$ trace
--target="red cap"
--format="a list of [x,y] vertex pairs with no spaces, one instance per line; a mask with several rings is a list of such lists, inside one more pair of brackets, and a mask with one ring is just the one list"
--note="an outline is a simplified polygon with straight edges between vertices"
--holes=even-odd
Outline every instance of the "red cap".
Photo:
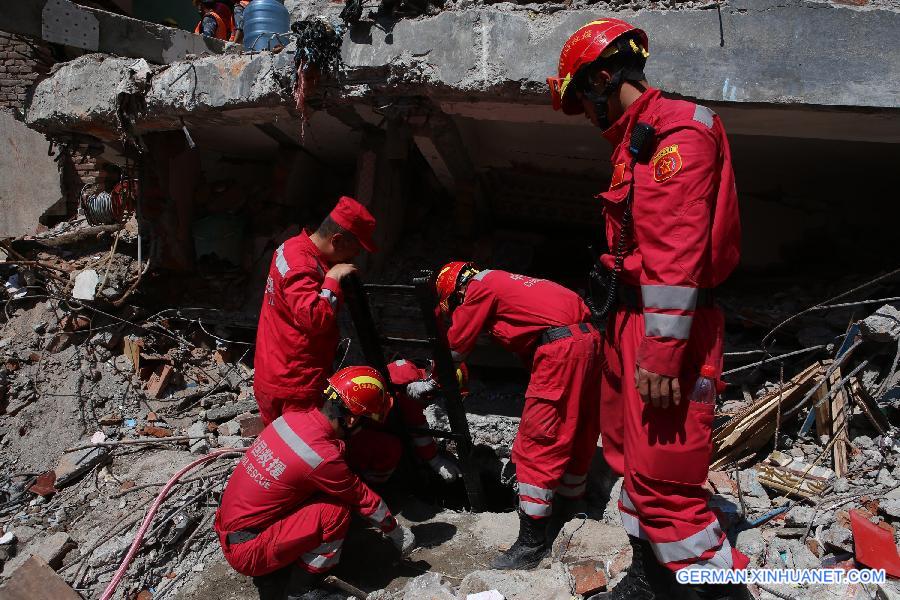
[[708,365],[703,365],[700,372],[701,376],[710,379],[715,379],[716,375],[716,370],[714,366]]
[[378,251],[373,239],[376,224],[376,220],[368,210],[356,200],[346,196],[342,196],[330,214],[331,219],[337,224],[355,236],[365,250],[371,253]]

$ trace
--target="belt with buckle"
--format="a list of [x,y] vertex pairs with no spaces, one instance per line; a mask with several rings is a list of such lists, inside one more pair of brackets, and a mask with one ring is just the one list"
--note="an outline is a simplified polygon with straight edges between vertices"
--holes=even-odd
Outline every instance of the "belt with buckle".
[[226,539],[229,545],[233,545],[248,542],[258,537],[259,533],[250,531],[239,530],[237,531],[231,532],[226,535]]
[[543,332],[539,340],[538,345],[540,346],[563,339],[574,336],[576,332],[587,333],[594,329],[593,326],[587,323],[581,323],[573,325],[555,327],[547,329]]

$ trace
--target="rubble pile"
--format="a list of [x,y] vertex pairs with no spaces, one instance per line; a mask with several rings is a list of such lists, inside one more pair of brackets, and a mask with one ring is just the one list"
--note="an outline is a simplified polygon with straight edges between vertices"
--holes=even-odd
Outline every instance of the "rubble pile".
[[[66,223],[39,236],[4,243],[3,279],[6,284],[0,340],[0,553],[3,578],[26,581],[32,571],[47,574],[28,562],[35,555],[82,597],[99,597],[131,544],[149,506],[167,479],[181,467],[214,448],[243,449],[262,428],[252,391],[252,371],[240,359],[247,346],[224,342],[207,332],[196,310],[190,317],[175,310],[151,313],[139,305],[136,283],[142,274],[135,257],[135,236],[129,228]],[[151,525],[139,554],[118,589],[130,597],[166,598],[219,551],[211,526],[219,495],[234,464],[234,455],[202,466],[177,483]]]
[[[252,316],[211,306],[159,308],[138,258],[135,224],[93,227],[77,219],[35,236],[2,242],[0,360],[0,577],[15,587],[36,579],[86,597],[99,597],[118,571],[158,493],[174,473],[213,451],[230,451],[180,478],[148,524],[147,533],[118,587],[119,598],[186,598],[227,571],[211,527],[218,498],[238,455],[262,429],[251,385]],[[726,361],[727,388],[714,427],[715,450],[708,482],[712,503],[733,541],[760,568],[867,567],[893,569],[900,526],[900,309],[892,297],[882,305],[841,301],[840,313],[801,310],[805,318],[792,317],[805,303],[800,299],[734,306],[728,334],[736,340]],[[425,543],[414,557],[424,568],[384,578],[385,566],[371,582],[355,582],[353,569],[336,572],[374,598],[586,598],[615,584],[630,562],[630,549],[618,519],[616,486],[599,453],[590,477],[587,513],[566,524],[541,567],[528,573],[484,570],[492,552],[512,542],[515,513],[471,513],[426,505],[406,491],[391,500]],[[489,451],[481,468],[509,491],[514,483],[509,458],[524,399],[523,382],[476,380],[465,402],[474,444]],[[900,586],[892,581],[866,587],[752,587],[759,598],[896,597]],[[430,427],[450,429],[441,401],[425,411]],[[770,343],[763,351],[749,350],[763,332]],[[861,553],[862,548],[881,548],[874,555]]]

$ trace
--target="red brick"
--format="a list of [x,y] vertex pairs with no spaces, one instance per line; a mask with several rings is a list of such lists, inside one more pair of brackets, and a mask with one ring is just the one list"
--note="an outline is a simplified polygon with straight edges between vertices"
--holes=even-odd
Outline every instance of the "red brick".
[[238,417],[240,428],[241,437],[254,437],[260,434],[264,428],[263,422],[258,415],[245,414]]
[[568,567],[569,572],[575,582],[575,593],[586,596],[605,590],[608,583],[608,581],[601,562],[591,559],[587,559],[573,564]]
[[163,365],[161,369],[154,373],[149,380],[147,393],[151,398],[158,399],[171,379],[174,372],[172,366],[168,365]]

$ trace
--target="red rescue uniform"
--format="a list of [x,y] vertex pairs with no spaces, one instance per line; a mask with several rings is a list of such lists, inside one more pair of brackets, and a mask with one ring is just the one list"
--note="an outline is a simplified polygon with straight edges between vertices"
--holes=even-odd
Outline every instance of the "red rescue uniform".
[[[301,412],[289,412],[278,418],[262,432],[245,454],[228,481],[215,517],[215,529],[227,561],[237,572],[250,576],[261,576],[295,563],[309,572],[323,572],[337,564],[352,511],[366,518],[386,533],[398,525],[384,501],[351,471],[344,459],[345,444],[338,437],[328,420],[317,410]],[[251,539],[241,542],[241,535]]]
[[[574,292],[553,282],[497,270],[484,270],[475,275],[468,284],[463,302],[453,311],[448,340],[455,357],[460,359],[473,349],[480,332],[486,331],[503,347],[518,355],[531,370],[525,405],[512,453],[516,468],[520,509],[534,519],[552,515],[552,501],[555,493],[571,498],[584,496],[588,468],[596,450],[599,433],[600,337],[589,324],[589,311],[580,297]],[[542,339],[545,333],[554,328],[567,328],[564,332],[557,329],[558,339]]]
[[[674,570],[690,566],[717,568],[744,568],[749,560],[730,545],[714,513],[707,506],[708,494],[704,489],[712,449],[711,434],[714,406],[688,401],[702,365],[712,365],[721,373],[724,323],[721,311],[709,302],[709,291],[723,282],[738,264],[740,243],[738,204],[729,146],[720,119],[710,109],[690,102],[664,99],[658,90],[649,89],[602,135],[616,147],[612,155],[613,175],[609,191],[602,193],[609,247],[616,248],[629,187],[633,186],[633,221],[621,281],[634,290],[634,306],[623,305],[610,315],[603,348],[602,429],[604,456],[613,469],[625,477],[619,505],[627,533],[650,541],[659,562]],[[642,402],[635,384],[635,365],[655,373],[679,378],[683,402],[658,409]],[[637,163],[632,172],[628,143],[633,127],[640,121],[655,128],[654,146],[647,161]],[[615,257],[604,254],[602,263],[612,269]]]
[[261,310],[256,341],[254,390],[263,422],[267,425],[284,412],[292,410],[304,410],[319,407],[322,392],[327,386],[326,378],[331,374],[339,336],[337,317],[342,294],[339,282],[325,275],[330,267],[305,231],[278,247],[273,256]]
[[[377,484],[386,482],[399,464],[403,450],[401,441],[395,436],[379,428],[377,424],[368,421],[358,432],[354,433],[348,443],[347,459],[352,468],[367,482]],[[388,363],[388,373],[397,390],[395,408],[400,411],[400,417],[407,428],[427,428],[427,420],[423,412],[425,404],[409,396],[405,391],[407,385],[415,381],[422,381],[428,378],[427,372],[411,361],[401,359]],[[417,457],[426,463],[437,455],[437,444],[432,436],[412,434],[411,439]]]

